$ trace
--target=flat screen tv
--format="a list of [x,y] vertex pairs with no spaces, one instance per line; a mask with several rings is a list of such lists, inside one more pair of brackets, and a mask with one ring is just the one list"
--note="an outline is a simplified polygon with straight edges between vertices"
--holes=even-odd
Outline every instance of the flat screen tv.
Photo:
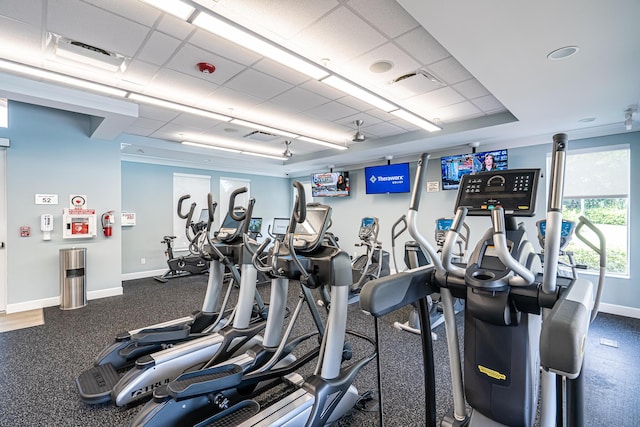
[[350,195],[350,191],[349,176],[348,172],[323,172],[321,173],[313,173],[311,176],[311,181],[312,197],[345,197]]
[[457,189],[461,180],[464,175],[483,172],[493,170],[506,170],[508,167],[508,156],[506,148],[499,150],[462,154],[450,156],[443,156],[441,159],[441,166],[442,186],[444,190]]
[[406,193],[410,191],[410,182],[409,163],[393,164],[369,167],[365,167],[365,172],[366,194]]

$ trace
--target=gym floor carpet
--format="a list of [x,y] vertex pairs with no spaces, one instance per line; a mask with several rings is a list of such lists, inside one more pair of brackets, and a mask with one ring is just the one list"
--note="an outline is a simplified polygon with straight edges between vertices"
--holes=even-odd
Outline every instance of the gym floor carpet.
[[[94,356],[112,340],[116,333],[187,315],[200,307],[206,289],[206,275],[175,279],[163,284],[147,278],[123,283],[124,295],[90,301],[86,307],[68,311],[53,307],[44,309],[45,325],[0,333],[0,426],[126,426],[142,406],[118,408],[108,404],[93,406],[86,405],[78,398],[74,379],[83,371],[91,367]],[[640,426],[640,356],[640,320],[600,313],[591,328],[586,349],[586,425],[590,427],[613,426]],[[395,321],[405,322],[410,308],[405,308],[380,319],[381,356],[385,426],[424,426],[424,391],[419,337],[392,327]],[[440,338],[434,342],[437,383],[438,420],[452,407],[446,343],[443,326],[434,329]],[[369,403],[362,409],[351,411],[339,424],[343,426],[378,426],[378,415],[374,404]],[[373,336],[373,318],[363,314],[356,304],[349,307],[349,328]],[[374,361],[360,371],[355,383],[360,393],[376,390],[376,365]],[[353,346],[354,360],[373,350],[370,344],[358,338],[348,338]],[[292,282],[290,288],[289,308],[293,309],[300,289]],[[294,334],[311,329],[310,317],[306,314]],[[268,302],[268,286],[261,286],[260,290]]]

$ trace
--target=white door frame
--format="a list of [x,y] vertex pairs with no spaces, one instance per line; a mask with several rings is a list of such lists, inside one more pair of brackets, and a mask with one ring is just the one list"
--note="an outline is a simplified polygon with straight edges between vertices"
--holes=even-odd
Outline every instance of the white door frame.
[[6,312],[7,300],[7,250],[6,246],[7,230],[7,209],[6,160],[6,148],[0,147],[0,312]]

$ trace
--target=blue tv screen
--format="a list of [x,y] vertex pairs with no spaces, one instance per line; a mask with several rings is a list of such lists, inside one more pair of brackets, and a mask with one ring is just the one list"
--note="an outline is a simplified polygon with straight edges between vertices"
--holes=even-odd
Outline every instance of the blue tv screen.
[[365,169],[366,194],[406,193],[410,191],[410,182],[409,163],[395,164],[367,167]]

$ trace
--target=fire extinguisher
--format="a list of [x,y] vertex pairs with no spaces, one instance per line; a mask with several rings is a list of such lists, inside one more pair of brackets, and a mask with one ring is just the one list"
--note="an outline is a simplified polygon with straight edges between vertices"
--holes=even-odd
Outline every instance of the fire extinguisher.
[[109,237],[112,236],[112,226],[115,222],[115,218],[113,212],[115,212],[111,210],[106,212],[102,214],[101,219],[104,235],[105,237]]

